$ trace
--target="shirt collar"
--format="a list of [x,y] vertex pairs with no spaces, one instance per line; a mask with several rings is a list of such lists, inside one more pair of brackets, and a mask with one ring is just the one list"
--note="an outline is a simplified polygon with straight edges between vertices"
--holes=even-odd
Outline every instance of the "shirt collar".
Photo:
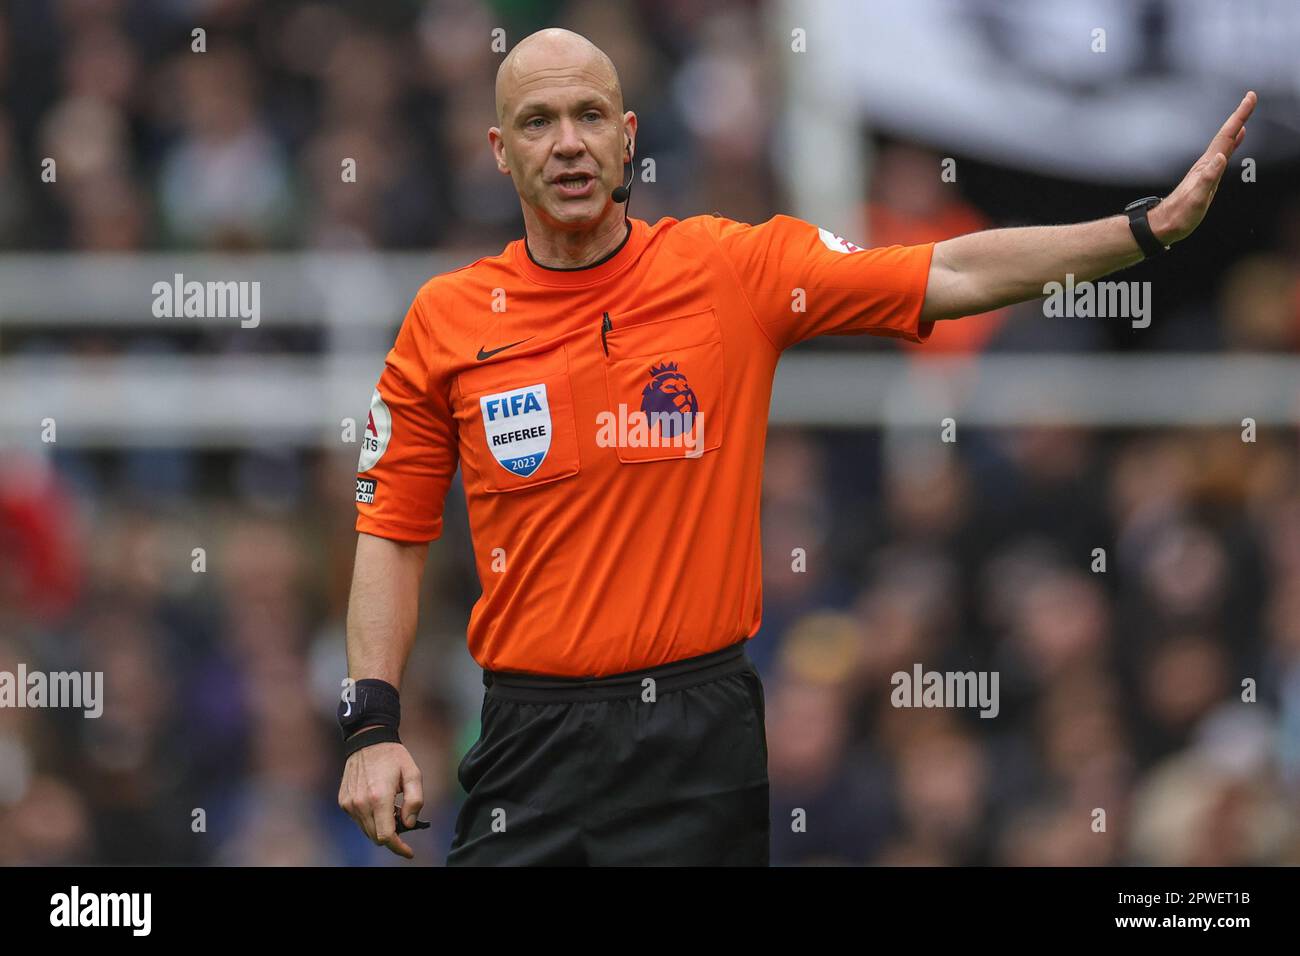
[[553,268],[542,266],[533,260],[527,246],[526,239],[516,240],[513,244],[513,257],[516,267],[524,276],[541,285],[561,287],[579,287],[593,285],[603,281],[621,272],[638,258],[646,243],[648,227],[643,220],[628,218],[629,228],[622,242],[606,256],[591,265],[572,268]]

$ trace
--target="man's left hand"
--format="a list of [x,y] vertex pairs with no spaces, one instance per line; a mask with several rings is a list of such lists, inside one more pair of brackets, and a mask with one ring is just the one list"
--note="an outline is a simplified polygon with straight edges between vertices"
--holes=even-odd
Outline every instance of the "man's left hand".
[[1252,113],[1258,98],[1254,91],[1249,91],[1212,140],[1205,152],[1191,168],[1180,184],[1155,208],[1148,213],[1148,221],[1157,239],[1167,246],[1184,239],[1196,229],[1206,214],[1231,156],[1236,148],[1244,140],[1246,122]]

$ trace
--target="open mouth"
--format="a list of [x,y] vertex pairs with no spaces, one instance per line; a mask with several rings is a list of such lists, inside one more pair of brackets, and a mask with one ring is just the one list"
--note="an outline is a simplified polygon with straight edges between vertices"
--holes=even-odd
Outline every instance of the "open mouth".
[[554,179],[553,183],[560,192],[567,197],[582,197],[590,194],[594,188],[595,178],[587,174],[574,174]]

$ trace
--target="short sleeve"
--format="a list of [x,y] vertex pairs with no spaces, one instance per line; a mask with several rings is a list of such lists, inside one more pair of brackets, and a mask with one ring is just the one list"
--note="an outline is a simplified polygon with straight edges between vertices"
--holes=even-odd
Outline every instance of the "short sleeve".
[[779,215],[757,226],[718,217],[711,222],[715,237],[763,331],[779,351],[819,335],[877,334],[923,343],[933,331],[933,322],[920,322],[934,243],[864,249],[825,230],[793,217]]
[[434,372],[435,352],[427,317],[418,295],[405,317],[374,392],[361,435],[361,450],[356,481],[357,531],[408,542],[431,541],[441,536],[444,499],[458,463],[458,439],[446,389]]

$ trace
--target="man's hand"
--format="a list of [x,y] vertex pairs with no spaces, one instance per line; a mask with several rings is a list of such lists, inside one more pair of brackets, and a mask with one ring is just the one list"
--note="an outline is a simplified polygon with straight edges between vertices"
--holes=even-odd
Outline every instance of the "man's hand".
[[1191,168],[1180,184],[1154,209],[1148,213],[1148,222],[1157,239],[1164,245],[1169,245],[1185,238],[1193,232],[1204,218],[1234,150],[1244,139],[1245,125],[1257,102],[1255,91],[1249,91],[1212,140],[1205,152]]
[[[1089,281],[1140,261],[1145,257],[1134,241],[1126,216],[1118,214],[1096,221],[1069,225],[1008,228],[972,233],[935,244],[920,318],[924,322],[973,315],[1042,296],[1049,282],[1061,282],[1070,274],[1076,282]],[[1168,246],[1188,236],[1203,220],[1232,153],[1244,138],[1245,124],[1258,100],[1253,90],[1246,95],[1184,179],[1163,201],[1148,213],[1148,222],[1158,241]]]
[[397,792],[403,793],[402,820],[406,827],[414,827],[423,803],[421,773],[404,745],[390,742],[370,745],[352,754],[345,765],[338,800],[339,806],[355,820],[369,839],[408,859],[414,859],[414,851],[397,835],[394,810]]

